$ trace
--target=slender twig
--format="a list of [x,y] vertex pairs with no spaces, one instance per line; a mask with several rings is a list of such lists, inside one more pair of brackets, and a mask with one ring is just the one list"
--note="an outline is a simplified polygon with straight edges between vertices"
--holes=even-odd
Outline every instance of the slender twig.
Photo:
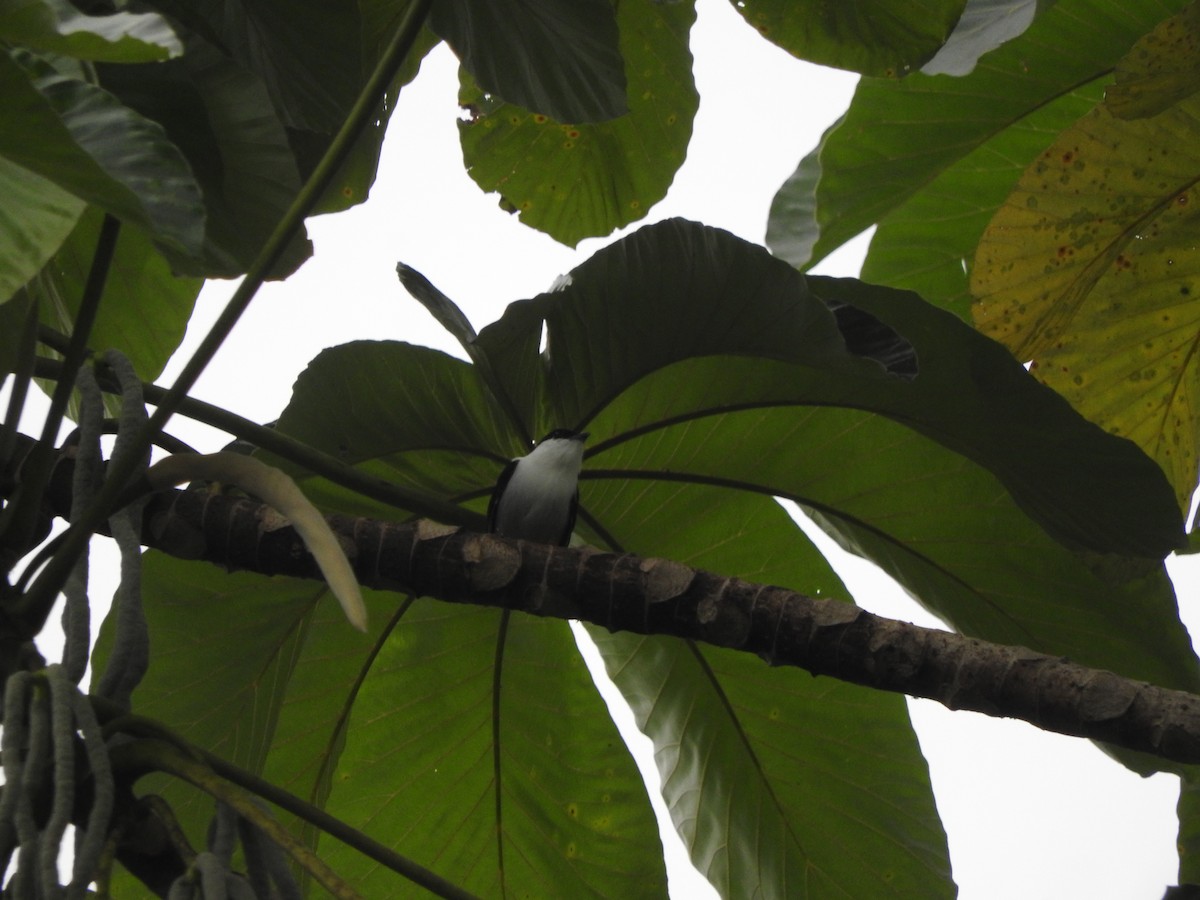
[[[170,454],[183,453],[194,453],[199,452],[181,439],[169,433],[163,432],[155,436],[154,446]],[[118,430],[118,419],[105,418],[99,423],[101,434],[108,435],[115,435]],[[77,445],[79,438],[79,430],[77,427],[65,437],[62,443],[63,448]],[[113,386],[106,384],[101,384],[101,390],[110,393],[114,392]],[[39,360],[39,370],[42,368],[41,363],[46,362],[56,366],[55,361],[45,360]],[[96,374],[98,378],[102,378],[103,372],[98,370]],[[39,378],[43,375],[39,372]]]
[[492,720],[493,774],[494,804],[493,808],[497,856],[497,868],[501,896],[505,895],[506,867],[504,857],[505,834],[503,828],[503,781],[502,748],[507,747],[501,736],[501,692],[504,654],[511,615],[510,611],[503,609],[495,641],[496,646],[493,663],[492,686],[492,703],[491,716]]
[[107,700],[93,696],[92,702],[102,720],[106,719],[105,735],[120,734],[143,736],[163,745],[167,745],[196,764],[204,764],[222,778],[256,795],[332,836],[391,870],[439,896],[456,900],[471,900],[473,895],[445,879],[295,795],[189,742],[177,733],[155,721],[135,714],[128,714]]
[[[387,482],[367,474],[331,455],[267,426],[260,425],[221,407],[186,396],[179,404],[178,412],[192,419],[219,429],[365,497],[410,512],[415,516],[431,518],[441,522],[479,529],[484,527],[484,516],[427,492]],[[62,370],[56,360],[39,358],[35,372],[39,378],[58,378]],[[167,394],[166,388],[143,382],[142,387],[146,402],[159,404]],[[102,389],[116,391],[115,385],[106,375],[106,367],[99,365],[96,370]]]
[[63,362],[64,376],[56,386],[44,424],[41,439],[45,446],[54,446],[75,382],[75,375],[85,359],[88,345],[115,250],[121,223],[111,214],[106,214],[103,220],[92,262]]
[[13,369],[13,381],[5,418],[0,424],[0,470],[6,469],[14,451],[18,426],[33,374],[36,356],[37,334],[39,320],[37,304],[31,301],[26,312],[26,318],[18,345],[17,356]]
[[175,775],[232,807],[238,815],[252,823],[278,845],[328,892],[336,897],[352,898],[358,896],[357,892],[324,862],[253,802],[247,792],[232,785],[209,767],[197,761],[168,743],[149,739],[140,739],[112,747],[111,756],[114,770],[119,772],[142,771],[160,771]]
[[65,334],[39,321],[37,329],[37,342],[47,346],[61,354],[65,354],[67,346],[69,345],[69,337]]
[[[55,459],[54,446],[74,387],[77,373],[86,358],[86,349],[97,314],[120,229],[119,221],[111,215],[105,215],[71,336],[63,360],[63,373],[52,395],[49,409],[44,420],[40,443],[23,461],[21,482],[12,502],[5,508],[0,524],[5,543],[11,547],[26,548],[36,525],[38,508]],[[14,604],[16,614],[26,617],[28,608],[36,610],[35,617],[42,623],[82,549],[82,543],[61,571],[53,595],[28,602],[23,598]]]
[[205,760],[217,774],[311,824],[405,878],[439,896],[453,900],[472,900],[474,895],[380,843],[335,817],[266,781],[204,751]]
[[363,130],[374,118],[381,98],[417,39],[433,0],[416,0],[409,6],[392,40],[357,99],[346,120],[319,163],[247,271],[246,276],[161,403],[134,440],[129,455],[110,470],[106,484],[80,521],[69,528],[60,553],[51,560],[22,599],[14,606],[25,630],[31,637],[40,631],[50,608],[74,562],[97,527],[101,524],[135,471],[139,457],[150,447],[154,435],[163,428],[221,345],[285,251],[294,234],[329,186]]

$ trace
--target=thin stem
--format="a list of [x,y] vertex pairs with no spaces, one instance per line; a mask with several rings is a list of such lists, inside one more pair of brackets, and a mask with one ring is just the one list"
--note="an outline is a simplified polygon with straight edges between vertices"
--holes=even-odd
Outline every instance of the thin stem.
[[[72,333],[65,351],[62,366],[62,376],[56,386],[43,426],[40,442],[21,464],[22,476],[12,502],[6,507],[0,520],[0,531],[7,546],[24,549],[28,544],[36,526],[37,510],[55,460],[54,446],[79,370],[86,356],[87,345],[97,314],[120,229],[119,221],[107,214],[103,221]],[[29,313],[37,320],[36,305]],[[69,572],[68,568],[61,577],[64,581]]]
[[45,568],[15,610],[30,637],[39,632],[64,581],[94,530],[99,526],[135,472],[140,458],[149,449],[154,435],[166,424],[249,304],[264,280],[282,255],[292,237],[332,181],[362,131],[375,115],[381,97],[415,42],[433,0],[414,0],[387,48],[344,123],[310,177],[265,244],[232,297],[155,412],[131,442],[130,454],[110,468],[106,484],[78,522],[69,527],[61,552]]
[[[178,410],[191,418],[221,429],[232,435],[364,496],[447,524],[459,524],[479,529],[484,517],[429,493],[393,484],[369,475],[331,455],[270,427],[260,425],[218,406],[193,398],[184,398]],[[167,391],[155,385],[144,385],[145,399],[152,404],[161,403]]]
[[42,444],[49,447],[54,444],[75,383],[75,377],[85,358],[90,337],[97,315],[120,230],[120,222],[111,214],[105,214],[88,276],[63,362],[64,377],[59,381],[53,394],[41,437]]
[[30,500],[19,502],[20,483],[29,475],[23,472],[19,479],[16,457],[19,435],[18,428],[35,367],[38,308],[36,302],[29,302],[13,371],[10,396],[5,419],[0,424],[0,491],[11,491],[13,499],[0,512],[0,571],[6,575],[33,542],[37,527],[37,508],[40,504]]
[[[225,409],[195,398],[185,397],[179,405],[178,413],[212,426],[265,450],[363,496],[443,523],[483,530],[484,516],[429,493],[393,484],[364,473],[333,456],[269,427],[258,424]],[[57,361],[40,358],[36,370],[37,377],[58,378],[61,370]],[[143,393],[147,402],[154,404],[161,402],[167,393],[166,388],[143,382]],[[100,365],[97,372],[102,390],[115,390],[106,373],[108,369]]]
[[16,444],[17,429],[34,371],[39,320],[37,303],[30,301],[18,347],[17,359],[13,368],[13,382],[5,419],[0,424],[0,470],[7,470]]
[[473,900],[474,895],[380,843],[335,817],[266,781],[205,752],[205,760],[217,774],[311,824],[412,882],[447,900]]
[[108,719],[104,727],[106,736],[117,734],[138,735],[170,748],[195,764],[202,764],[227,781],[254,794],[336,838],[366,856],[437,895],[452,900],[472,900],[474,895],[371,838],[324,811],[266,780],[192,744],[182,737],[154,720],[124,712],[111,702],[93,695],[90,699],[102,719]]
[[501,694],[504,652],[506,648],[506,641],[511,615],[510,610],[502,610],[496,641],[492,680],[492,722],[493,774],[495,833],[497,852],[497,870],[499,874],[500,890],[501,895],[505,895],[505,878],[503,814],[503,779],[501,727],[501,717],[502,713]]
[[230,806],[243,818],[249,821],[279,846],[333,896],[347,898],[358,897],[357,892],[325,863],[250,799],[247,792],[232,785],[203,763],[196,761],[168,743],[147,739],[139,739],[114,747],[111,752],[114,770],[123,772],[136,771],[161,771],[175,775]]

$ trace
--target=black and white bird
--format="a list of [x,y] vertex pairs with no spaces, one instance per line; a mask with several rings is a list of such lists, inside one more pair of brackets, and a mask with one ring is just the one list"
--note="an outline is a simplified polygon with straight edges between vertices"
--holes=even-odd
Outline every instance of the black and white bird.
[[502,536],[564,546],[569,544],[575,523],[578,504],[578,481],[588,432],[556,429],[545,436],[528,455],[512,460],[501,473],[494,489],[488,511],[489,531]]

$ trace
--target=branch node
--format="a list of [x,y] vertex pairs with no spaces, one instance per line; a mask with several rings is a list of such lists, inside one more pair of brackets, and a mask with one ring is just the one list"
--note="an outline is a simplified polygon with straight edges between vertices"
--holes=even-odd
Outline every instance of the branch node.
[[694,570],[686,565],[670,560],[659,558],[646,558],[641,561],[639,568],[643,576],[643,588],[647,601],[651,604],[667,602],[676,599],[687,591],[696,576]]
[[415,540],[420,541],[447,537],[461,530],[459,526],[448,525],[426,518],[415,521]]
[[1080,687],[1078,712],[1086,721],[1097,722],[1107,721],[1121,717],[1128,711],[1135,701],[1139,692],[1137,685],[1108,671],[1097,671],[1089,675]]
[[842,626],[853,624],[864,611],[852,604],[833,600],[814,600],[811,621],[814,629]]
[[468,563],[469,583],[472,589],[484,592],[499,590],[510,584],[521,570],[522,554],[519,548],[511,542],[496,539],[490,535],[480,534],[469,537],[463,544],[463,559]]

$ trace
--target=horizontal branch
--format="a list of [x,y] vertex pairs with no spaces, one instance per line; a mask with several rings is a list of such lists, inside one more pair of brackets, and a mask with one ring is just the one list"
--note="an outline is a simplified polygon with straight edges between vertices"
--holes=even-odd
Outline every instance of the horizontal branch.
[[[1200,697],[1143,683],[1020,647],[1005,646],[879,617],[851,604],[714,574],[667,560],[526,543],[454,529],[425,520],[405,524],[336,516],[329,520],[346,547],[363,586],[565,619],[580,619],[612,630],[675,636],[756,654],[772,665],[789,665],[865,686],[936,700],[948,707],[1022,719],[1042,729],[1099,740],[1184,763],[1200,762]],[[229,568],[320,579],[318,569],[291,527],[278,527],[278,516],[253,501],[199,491],[175,491],[156,494],[146,510],[145,542],[174,556],[207,560]]]

